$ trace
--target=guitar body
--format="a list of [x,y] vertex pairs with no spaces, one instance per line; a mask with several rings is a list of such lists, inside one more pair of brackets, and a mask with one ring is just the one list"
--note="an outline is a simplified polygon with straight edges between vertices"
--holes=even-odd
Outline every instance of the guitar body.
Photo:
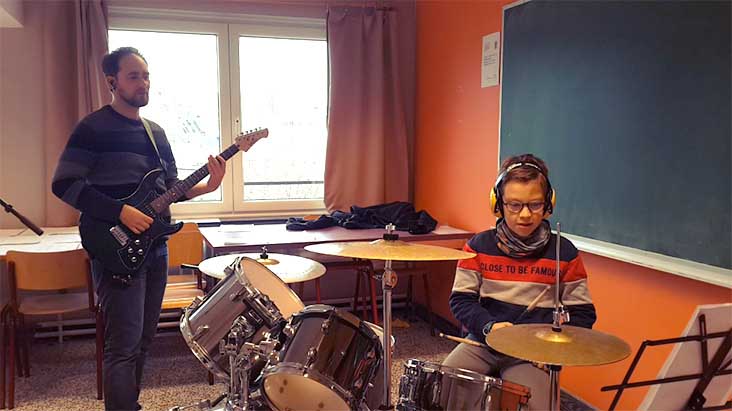
[[[163,194],[156,193],[156,182],[165,171],[158,169],[154,169],[145,175],[135,191],[129,196],[120,200],[153,218],[151,226],[138,236],[122,224],[111,224],[83,214],[79,229],[83,247],[87,250],[91,257],[102,262],[106,271],[116,275],[134,275],[139,270],[146,260],[154,242],[162,237],[176,233],[182,229],[184,223],[169,224],[161,215],[171,203],[182,197],[203,178],[209,174],[205,164],[182,181],[178,181]],[[235,143],[218,155],[226,161],[239,151],[246,151],[259,140],[268,136],[267,128],[254,130],[236,137]]]
[[166,222],[164,218],[153,211],[148,205],[153,200],[159,195],[155,190],[157,180],[164,171],[160,169],[155,169],[146,174],[133,194],[120,200],[125,203],[139,209],[153,218],[153,222],[149,228],[138,236],[122,224],[115,225],[87,216],[83,219],[80,228],[80,234],[83,246],[88,252],[92,258],[100,260],[104,266],[105,270],[117,275],[132,275],[136,273],[146,260],[152,244],[161,237],[176,233],[183,227],[183,223],[170,224]]

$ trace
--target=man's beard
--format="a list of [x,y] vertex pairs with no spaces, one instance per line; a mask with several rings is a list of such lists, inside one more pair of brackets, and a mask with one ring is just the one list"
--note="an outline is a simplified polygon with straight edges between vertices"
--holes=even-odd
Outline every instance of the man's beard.
[[143,107],[147,105],[149,101],[149,94],[145,93],[144,95],[135,94],[131,99],[121,94],[120,96],[125,102],[131,106],[136,107]]

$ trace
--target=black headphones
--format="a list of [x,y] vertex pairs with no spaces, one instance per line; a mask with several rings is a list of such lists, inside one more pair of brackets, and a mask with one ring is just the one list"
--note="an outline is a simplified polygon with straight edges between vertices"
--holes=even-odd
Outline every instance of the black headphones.
[[116,86],[115,83],[116,83],[114,79],[111,79],[107,81],[110,85],[110,91],[113,92],[116,90]]
[[552,214],[556,201],[556,194],[548,178],[539,165],[529,162],[517,162],[507,167],[506,170],[499,174],[493,187],[490,194],[490,204],[491,210],[496,217],[500,218],[504,215],[502,211],[503,205],[501,191],[503,180],[508,173],[513,170],[520,167],[530,167],[538,170],[540,174],[544,176],[547,185],[547,189],[545,195],[545,213]]

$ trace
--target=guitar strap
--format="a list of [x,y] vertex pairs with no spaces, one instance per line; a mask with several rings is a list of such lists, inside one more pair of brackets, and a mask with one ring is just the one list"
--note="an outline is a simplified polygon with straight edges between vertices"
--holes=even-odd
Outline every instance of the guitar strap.
[[148,121],[140,116],[141,119],[147,134],[157,154],[159,162],[162,168],[162,169],[167,171],[164,165],[161,157],[150,126]]

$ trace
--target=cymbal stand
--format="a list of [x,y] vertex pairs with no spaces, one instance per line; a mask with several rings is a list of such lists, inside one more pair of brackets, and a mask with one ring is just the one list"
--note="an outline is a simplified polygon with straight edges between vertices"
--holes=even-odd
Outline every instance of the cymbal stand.
[[[383,293],[383,336],[382,347],[384,347],[384,376],[384,401],[379,409],[384,410],[390,410],[394,408],[391,402],[391,366],[392,362],[391,343],[392,328],[391,317],[392,290],[397,285],[397,276],[392,267],[392,260],[385,260],[384,272],[381,277]],[[398,240],[398,234],[392,233],[396,227],[392,224],[388,224],[386,227],[387,232],[383,235],[383,239],[387,241],[394,241]]]
[[[554,299],[555,307],[553,318],[552,330],[555,332],[562,332],[561,324],[570,321],[569,312],[565,310],[560,298],[560,278],[561,274],[560,263],[561,235],[561,225],[557,221],[556,256],[556,265],[555,278],[556,278]],[[559,382],[559,376],[561,369],[561,365],[549,365],[550,387],[550,398],[549,411],[560,411],[560,396],[561,388]]]

